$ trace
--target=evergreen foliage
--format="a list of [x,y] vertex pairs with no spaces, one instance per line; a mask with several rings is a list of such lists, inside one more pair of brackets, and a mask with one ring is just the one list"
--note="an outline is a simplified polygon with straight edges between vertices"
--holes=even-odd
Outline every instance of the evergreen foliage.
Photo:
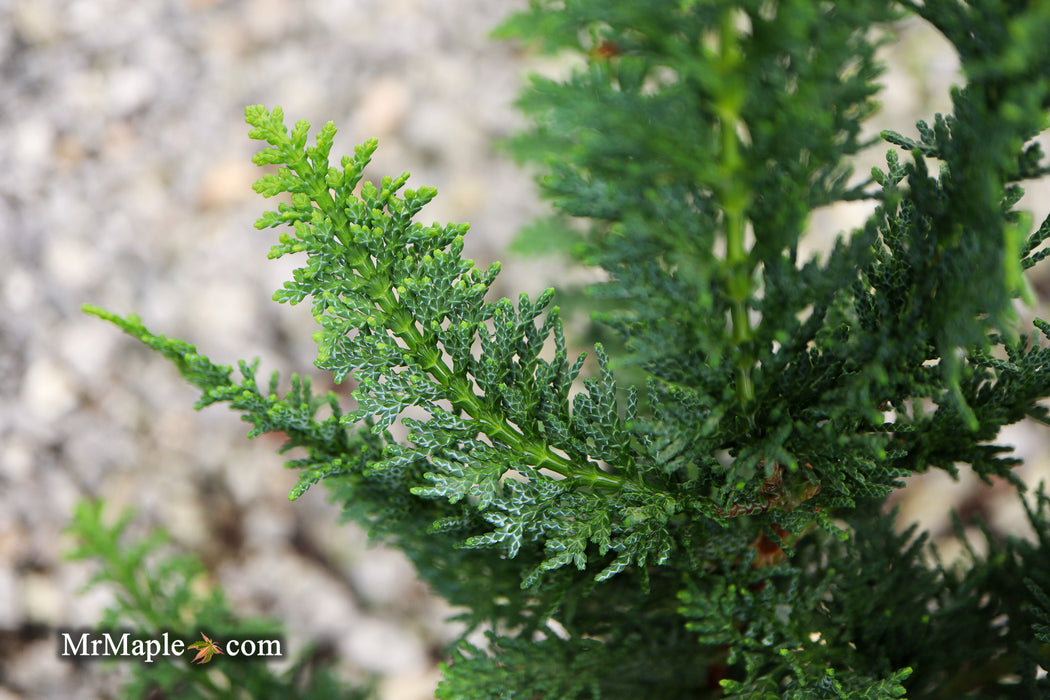
[[[309,144],[307,122],[287,128],[281,109],[247,108],[252,137],[268,144],[253,161],[279,167],[254,186],[263,196],[290,195],[256,225],[283,229],[269,256],[306,255],[275,301],[312,304],[319,367],[356,384],[352,411],[295,377],[290,392],[258,388],[255,365],[216,366],[188,344],[149,332],[138,319],[89,308],[168,357],[203,393],[197,407],[226,402],[260,433],[283,431],[301,474],[293,499],[319,480],[373,536],[403,548],[434,591],[465,610],[463,621],[490,629],[488,646],[457,645],[438,693],[441,698],[632,698],[643,697],[852,698],[1047,697],[1050,656],[1050,500],[1040,491],[1029,514],[1037,542],[988,537],[988,553],[957,567],[939,563],[914,529],[898,534],[882,502],[909,474],[966,464],[984,479],[1017,480],[1007,448],[992,444],[1002,427],[1028,417],[1050,423],[1041,400],[1050,395],[1050,323],[1020,330],[1014,303],[1033,300],[1023,272],[1043,258],[1050,225],[1016,209],[1022,181],[1050,173],[1037,141],[1050,109],[1050,5],[1002,0],[896,2],[773,0],[535,0],[501,32],[581,57],[567,80],[535,79],[520,103],[535,125],[511,143],[517,155],[540,166],[542,188],[564,218],[544,222],[548,234],[576,235],[581,259],[608,272],[596,293],[614,302],[601,320],[620,334],[626,350],[615,358],[645,374],[645,386],[619,389],[604,348],[596,346],[597,372],[579,383],[584,357],[570,357],[552,290],[536,298],[485,300],[499,265],[482,272],[461,256],[466,225],[422,225],[413,219],[436,194],[432,188],[406,189],[407,174],[373,183],[362,176],[377,142],[366,142],[335,166],[328,161],[336,130],[329,122]],[[857,180],[850,159],[865,146],[860,125],[877,112],[877,38],[907,12],[921,16],[956,46],[965,81],[952,92],[952,113],[918,124],[914,137],[885,131],[886,167]],[[813,210],[858,198],[878,204],[871,218],[822,257],[801,261],[798,246]],[[398,421],[410,432],[398,442],[389,429]]]

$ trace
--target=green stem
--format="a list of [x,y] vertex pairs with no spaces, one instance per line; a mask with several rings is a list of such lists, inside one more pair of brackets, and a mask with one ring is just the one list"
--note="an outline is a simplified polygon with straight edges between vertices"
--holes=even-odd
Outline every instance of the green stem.
[[742,59],[738,46],[733,10],[726,9],[721,24],[719,66],[721,93],[716,104],[721,136],[720,178],[722,185],[720,194],[727,242],[726,261],[729,279],[727,287],[731,308],[732,340],[738,351],[736,362],[736,393],[741,404],[746,406],[755,398],[751,375],[753,361],[750,351],[743,348],[754,338],[748,315],[748,302],[751,296],[751,271],[745,241],[747,212],[750,196],[744,177],[744,162],[741,155],[738,131],[741,125],[740,112],[743,99],[743,86],[733,77]]

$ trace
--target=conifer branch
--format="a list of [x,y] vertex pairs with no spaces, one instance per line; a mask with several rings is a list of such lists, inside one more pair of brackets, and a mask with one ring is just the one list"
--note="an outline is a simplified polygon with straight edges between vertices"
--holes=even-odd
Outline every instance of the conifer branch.
[[[300,288],[296,297],[279,296],[282,302],[313,296],[315,312],[323,326],[339,318],[331,312],[343,306],[353,309],[359,324],[337,323],[338,333],[322,332],[319,364],[333,370],[340,379],[353,370],[367,376],[359,390],[371,408],[356,412],[351,419],[361,419],[377,408],[383,412],[376,426],[381,431],[401,412],[398,404],[375,400],[386,393],[380,373],[406,371],[416,383],[426,376],[435,396],[421,403],[406,395],[404,399],[437,412],[436,398],[444,399],[477,430],[526,460],[522,466],[530,472],[549,469],[555,476],[595,487],[622,488],[624,477],[601,469],[580,452],[575,460],[558,453],[540,437],[543,431],[537,426],[516,426],[502,407],[497,395],[512,388],[502,383],[482,389],[474,378],[479,363],[509,380],[524,381],[534,378],[518,372],[556,371],[551,380],[567,399],[567,385],[580,367],[568,370],[556,307],[538,336],[531,320],[549,306],[553,291],[548,291],[533,306],[524,295],[518,308],[534,337],[524,339],[498,327],[502,318],[511,319],[514,312],[507,301],[490,305],[481,300],[500,268],[495,264],[483,277],[474,272],[472,262],[459,259],[466,226],[424,229],[410,220],[434,194],[434,190],[407,191],[401,200],[396,195],[408,178],[384,179],[381,191],[366,183],[360,201],[353,192],[376,145],[374,140],[358,148],[355,159],[344,160],[342,174],[326,161],[336,130],[331,122],[322,129],[313,148],[304,148],[308,124],[299,121],[289,139],[280,108],[250,107],[245,113],[254,137],[271,144],[254,159],[257,164],[284,163],[294,176],[263,177],[255,188],[268,197],[284,191],[307,196],[256,224],[261,228],[294,221],[302,243],[294,247],[332,262],[350,258],[356,278],[343,278],[322,292]],[[535,357],[550,333],[558,339],[558,367],[552,367]],[[490,367],[496,360],[491,357],[475,358],[468,350],[478,340],[497,343],[493,350],[503,355],[501,367]],[[380,364],[358,344],[344,337],[349,331],[367,335],[367,349],[380,348],[387,362]],[[530,342],[528,364],[515,362],[516,343]],[[486,339],[483,324],[491,318],[496,321],[496,335]],[[331,350],[342,350],[347,356],[337,363],[332,362]],[[395,241],[409,243],[411,252],[394,251]],[[275,248],[271,258],[291,252],[287,246]],[[314,264],[317,277],[329,271]],[[412,276],[419,269],[434,276]],[[382,239],[371,234],[381,230]]]
[[[1028,515],[1038,543],[987,536],[989,555],[957,570],[929,562],[927,536],[898,529],[883,505],[906,476],[936,468],[1022,484],[1010,448],[993,443],[1002,428],[1028,417],[1050,424],[1050,322],[1018,333],[1013,299],[1030,294],[1023,272],[1045,259],[1050,217],[1034,233],[1017,182],[1050,172],[1033,138],[1046,128],[1050,101],[1050,6],[992,1],[869,2],[532,0],[502,31],[579,55],[581,64],[564,80],[536,79],[521,103],[536,125],[512,142],[516,154],[541,166],[541,186],[562,215],[590,221],[579,239],[582,262],[604,268],[602,320],[623,343],[596,344],[597,373],[576,386],[584,356],[571,361],[552,290],[535,299],[485,301],[500,266],[481,271],[462,257],[465,225],[421,225],[414,220],[436,191],[405,189],[408,176],[364,181],[374,139],[332,166],[330,123],[307,145],[309,123],[286,127],[281,109],[247,108],[252,136],[269,144],[253,161],[279,168],[255,184],[259,194],[291,196],[255,224],[284,230],[269,255],[305,254],[304,263],[273,298],[292,305],[309,299],[317,324],[317,365],[339,382],[354,377],[357,408],[344,413],[336,396],[314,397],[307,381],[292,377],[292,391],[259,390],[255,364],[241,362],[239,380],[185,343],[149,332],[138,319],[87,307],[171,359],[202,392],[198,407],[225,401],[252,424],[250,435],[280,431],[305,455],[287,464],[302,471],[293,499],[319,480],[375,536],[403,547],[433,589],[464,609],[463,621],[490,629],[488,649],[458,644],[438,694],[442,698],[592,697],[932,698],[1003,690],[1014,672],[1034,698],[1050,693],[1050,681],[1036,673],[1050,643],[1050,499],[1041,491]],[[851,185],[851,158],[864,146],[861,123],[875,114],[880,69],[873,33],[905,10],[917,13],[957,47],[966,83],[951,93],[952,114],[917,123],[914,135],[880,132],[892,148],[863,185]],[[814,209],[863,197],[879,202],[871,218],[819,258],[800,260],[799,244]],[[644,392],[613,380],[613,364],[633,372]],[[398,442],[388,429],[399,421],[409,434]]]

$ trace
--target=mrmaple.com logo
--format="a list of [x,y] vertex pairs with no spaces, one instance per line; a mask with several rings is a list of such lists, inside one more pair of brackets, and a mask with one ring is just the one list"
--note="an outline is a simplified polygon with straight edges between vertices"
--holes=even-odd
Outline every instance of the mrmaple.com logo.
[[194,663],[201,664],[210,662],[215,655],[224,655],[232,658],[282,657],[282,644],[280,639],[230,639],[220,644],[201,632],[200,640],[190,643],[167,632],[151,637],[143,637],[129,631],[82,631],[58,631],[59,656],[73,660],[90,660],[100,658],[125,658],[150,663],[159,658],[180,657],[188,650],[195,650]]

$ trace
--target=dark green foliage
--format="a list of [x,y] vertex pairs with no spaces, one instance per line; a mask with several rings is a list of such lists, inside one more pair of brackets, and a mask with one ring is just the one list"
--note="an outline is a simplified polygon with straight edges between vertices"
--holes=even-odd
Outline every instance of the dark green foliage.
[[[1022,272],[1044,258],[1050,218],[1033,232],[1031,216],[1014,209],[1022,194],[1018,182],[1050,173],[1034,137],[1046,127],[1050,101],[1050,5],[996,0],[901,2],[535,0],[501,31],[581,58],[566,80],[535,79],[520,103],[535,125],[511,144],[517,155],[541,166],[541,186],[562,217],[538,226],[548,234],[571,230],[574,255],[605,270],[603,322],[621,337],[618,361],[645,375],[644,387],[618,388],[605,349],[596,346],[597,372],[580,383],[584,357],[570,358],[554,297],[485,300],[499,266],[481,272],[461,256],[466,226],[419,225],[412,220],[436,192],[406,189],[407,174],[375,184],[362,178],[376,141],[330,165],[334,128],[328,123],[310,146],[305,121],[288,130],[281,109],[247,108],[251,136],[268,144],[254,162],[280,167],[255,185],[263,196],[290,195],[256,225],[285,228],[270,256],[304,253],[303,265],[273,298],[284,303],[310,302],[317,322],[318,367],[357,384],[353,411],[294,377],[289,394],[258,390],[254,365],[241,363],[239,381],[186,344],[149,333],[136,318],[90,309],[169,357],[203,393],[199,406],[226,401],[260,432],[283,431],[303,456],[288,463],[303,472],[293,498],[318,481],[376,537],[404,548],[435,592],[466,608],[463,621],[490,629],[488,646],[457,645],[438,694],[443,698],[861,698],[1046,697],[1050,642],[1050,576],[1046,569],[1050,514],[1043,494],[1029,514],[1038,542],[988,538],[989,554],[954,568],[937,563],[913,528],[899,535],[881,506],[903,477],[934,467],[1017,481],[1008,449],[993,444],[1001,428],[1027,417],[1050,423],[1041,401],[1050,395],[1050,323],[1020,330],[1013,304],[1033,299]],[[918,124],[914,137],[883,131],[887,167],[855,179],[849,162],[863,147],[860,123],[877,112],[876,34],[908,11],[920,15],[956,45],[966,81],[952,93],[953,113]],[[870,219],[820,258],[799,260],[798,245],[815,208],[859,198],[878,204]],[[408,439],[392,438],[398,422]]]

